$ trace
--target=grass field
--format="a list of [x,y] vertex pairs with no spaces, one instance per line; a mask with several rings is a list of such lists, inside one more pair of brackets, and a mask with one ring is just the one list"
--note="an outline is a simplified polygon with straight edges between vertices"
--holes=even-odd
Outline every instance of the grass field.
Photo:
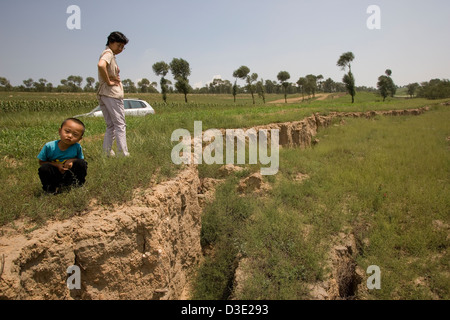
[[[450,108],[440,106],[419,117],[378,117],[373,120],[361,119],[347,119],[345,125],[323,129],[318,136],[320,143],[315,148],[306,150],[284,149],[280,150],[280,173],[266,180],[273,186],[269,197],[256,198],[252,195],[242,198],[236,192],[237,177],[230,178],[218,191],[216,201],[205,210],[203,241],[215,248],[214,254],[208,257],[197,278],[195,297],[199,299],[226,299],[231,292],[230,279],[238,255],[245,257],[247,275],[238,299],[308,299],[308,283],[323,280],[326,255],[333,243],[332,239],[340,232],[354,235],[358,246],[356,261],[363,271],[372,264],[381,268],[381,290],[374,290],[356,297],[367,299],[446,299],[450,298],[449,255],[450,194],[449,185],[450,162],[448,141]],[[300,183],[294,179],[298,173],[310,175],[308,179]]]
[[[14,111],[5,112],[1,108],[0,133],[0,156],[2,160],[0,176],[8,185],[0,192],[0,202],[9,205],[1,207],[0,220],[2,224],[20,217],[29,217],[40,223],[53,216],[68,217],[82,212],[93,198],[101,204],[109,205],[129,200],[133,189],[146,186],[157,169],[161,179],[173,175],[177,169],[171,162],[170,153],[172,146],[170,142],[170,135],[176,128],[185,128],[193,132],[194,121],[202,121],[204,130],[211,128],[239,128],[262,124],[302,119],[314,112],[319,112],[380,109],[381,110],[421,106],[428,103],[424,100],[389,100],[384,103],[372,94],[359,94],[358,104],[350,105],[348,97],[292,104],[263,104],[252,105],[250,95],[239,95],[235,105],[231,96],[191,95],[189,105],[183,102],[183,95],[170,95],[168,105],[161,103],[160,94],[134,94],[130,96],[148,100],[156,110],[156,116],[141,118],[127,118],[128,142],[133,157],[125,161],[108,159],[101,156],[102,137],[105,129],[104,119],[84,118],[87,129],[84,138],[81,142],[89,167],[89,178],[86,187],[60,197],[50,197],[40,191],[39,180],[37,174],[37,155],[45,143],[58,138],[58,129],[65,118],[88,111],[95,106],[95,94],[52,94],[40,95],[36,93],[9,93],[1,92],[1,104],[13,103]],[[281,94],[268,97],[267,101],[283,99]]]
[[[31,219],[37,225],[51,218],[63,219],[82,213],[95,198],[97,205],[108,206],[130,200],[134,189],[148,187],[152,181],[160,181],[174,175],[179,168],[172,163],[170,136],[174,129],[183,128],[193,132],[194,121],[203,121],[203,130],[211,128],[244,128],[269,123],[299,120],[315,112],[384,110],[414,108],[431,105],[431,111],[417,117],[377,117],[373,120],[359,119],[346,119],[346,125],[320,130],[318,136],[320,142],[315,148],[303,150],[293,148],[280,150],[280,172],[275,176],[265,177],[273,189],[266,197],[239,196],[235,189],[239,176],[232,176],[218,189],[216,200],[205,209],[203,220],[202,243],[214,247],[215,255],[207,257],[199,272],[194,299],[223,299],[229,297],[233,264],[237,255],[245,256],[250,262],[250,271],[238,299],[302,299],[307,297],[306,283],[322,280],[325,271],[323,261],[332,237],[340,232],[352,233],[360,244],[356,262],[364,270],[370,265],[379,265],[382,272],[382,289],[369,291],[368,299],[450,299],[449,256],[447,252],[449,241],[450,184],[449,137],[450,109],[439,102],[420,99],[382,99],[371,93],[358,93],[355,104],[351,104],[348,96],[285,104],[259,103],[253,106],[249,95],[239,95],[235,105],[232,96],[190,95],[188,104],[183,103],[183,95],[169,95],[168,104],[162,104],[160,95],[150,94],[128,95],[148,101],[157,111],[153,116],[127,118],[127,137],[131,157],[126,159],[102,157],[101,149],[105,125],[103,119],[84,118],[87,130],[81,143],[89,165],[87,182],[84,187],[56,196],[43,194],[37,173],[38,163],[36,157],[45,142],[58,139],[58,128],[65,118],[88,111],[95,106],[95,94],[72,94],[0,93],[0,107],[8,102],[8,111],[0,110],[0,177],[6,186],[0,190],[0,224],[10,223],[19,218]],[[202,176],[215,177],[217,167],[201,165],[199,169]],[[300,183],[292,178],[299,173],[308,174],[310,178]],[[267,97],[268,102],[284,98],[276,95]],[[258,169],[248,166],[247,174]]]

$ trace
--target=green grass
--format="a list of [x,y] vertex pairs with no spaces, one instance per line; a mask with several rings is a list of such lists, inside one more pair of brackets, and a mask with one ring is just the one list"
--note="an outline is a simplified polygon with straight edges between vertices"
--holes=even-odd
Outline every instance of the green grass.
[[219,187],[215,195],[217,200],[206,209],[202,222],[201,237],[201,243],[203,248],[214,248],[214,253],[206,256],[203,266],[199,271],[198,276],[201,281],[196,281],[195,290],[193,294],[193,299],[199,299],[218,300],[227,299],[231,293],[230,289],[235,267],[236,257],[241,250],[243,243],[240,235],[244,230],[239,226],[243,226],[251,214],[254,210],[255,203],[250,199],[240,197],[236,190],[237,177],[232,177],[225,183]]
[[[448,224],[450,203],[449,177],[450,167],[448,143],[450,113],[448,108],[440,107],[419,117],[378,118],[374,121],[360,120],[350,120],[346,126],[330,129],[327,136],[316,149],[305,152],[305,157],[302,168],[313,175],[312,182],[317,181],[319,186],[314,190],[315,203],[325,204],[327,217],[332,217],[336,224],[332,223],[329,229],[333,233],[333,228],[342,229],[340,226],[350,225],[362,244],[367,236],[369,246],[362,245],[359,261],[365,271],[370,264],[378,264],[386,276],[383,279],[383,290],[371,292],[373,298],[432,298],[434,293],[437,297],[449,299],[449,279],[432,289],[415,287],[414,281],[422,275],[428,274],[433,280],[433,275],[426,271],[427,266],[431,269],[441,265],[440,272],[436,273],[437,279],[445,273],[444,265],[448,265],[448,258],[445,254],[445,249],[448,245],[448,230],[434,230],[433,221],[439,220]],[[415,261],[423,267],[412,268],[410,261]],[[418,294],[418,290],[428,291],[426,295]],[[367,230],[360,226],[370,225]],[[443,255],[438,259],[431,258]]]
[[83,212],[91,200],[96,199],[100,204],[109,205],[120,203],[131,199],[133,190],[141,186],[148,186],[153,175],[159,169],[159,180],[173,175],[177,168],[172,163],[170,157],[171,148],[170,141],[170,134],[177,127],[167,125],[160,116],[150,117],[131,117],[127,119],[128,143],[133,153],[130,159],[111,159],[103,157],[101,153],[105,127],[104,120],[100,118],[83,118],[87,129],[81,142],[88,165],[88,178],[84,188],[54,196],[43,193],[37,173],[38,165],[37,155],[45,143],[59,138],[58,129],[65,118],[74,115],[63,112],[43,112],[31,112],[8,113],[1,119],[0,136],[0,144],[2,164],[0,168],[0,175],[8,187],[0,192],[1,203],[5,204],[0,209],[0,222],[4,224],[17,218],[30,218],[39,223],[55,216],[69,217]]
[[[307,284],[323,279],[326,255],[332,244],[332,237],[341,232],[352,233],[357,240],[358,252],[354,259],[364,272],[369,265],[379,265],[382,273],[382,289],[359,293],[359,298],[370,299],[449,299],[450,279],[448,275],[449,256],[447,250],[449,244],[450,204],[450,162],[448,137],[450,133],[450,108],[436,105],[433,110],[417,117],[377,117],[373,120],[361,119],[346,119],[346,125],[323,129],[319,133],[320,144],[314,148],[303,150],[295,148],[280,150],[280,173],[267,179],[273,187],[268,197],[258,198],[249,195],[245,197],[254,209],[249,218],[242,220],[231,234],[227,228],[213,228],[217,238],[227,236],[227,243],[239,243],[239,250],[235,249],[234,256],[227,256],[229,268],[220,275],[227,279],[238,255],[247,258],[244,267],[246,278],[237,299],[304,299],[308,297]],[[209,289],[224,292],[224,287],[215,288],[205,287],[203,283],[217,283],[204,274],[219,272],[217,265],[225,265],[221,251],[221,246],[217,246],[211,261],[203,265],[196,281],[200,299],[214,296]],[[221,226],[226,213],[217,209],[233,204],[234,198],[220,197],[205,211],[206,229],[211,223],[211,219]],[[308,174],[310,178],[300,183],[293,179],[299,173]],[[230,286],[230,279],[221,283]],[[443,223],[444,227],[435,226]]]

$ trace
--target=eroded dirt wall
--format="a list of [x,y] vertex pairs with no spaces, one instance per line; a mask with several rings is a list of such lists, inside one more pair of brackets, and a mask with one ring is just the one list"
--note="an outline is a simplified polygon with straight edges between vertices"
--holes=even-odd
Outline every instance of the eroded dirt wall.
[[[3,230],[4,234],[0,241],[0,255],[6,257],[0,281],[0,298],[7,299],[178,299],[182,297],[191,270],[198,262],[201,256],[200,238],[201,218],[201,209],[198,203],[197,191],[200,185],[196,167],[189,167],[182,171],[175,179],[161,184],[135,197],[132,203],[112,210],[97,209],[83,216],[72,218],[62,222],[49,222],[46,226],[27,235],[17,234]],[[81,273],[81,289],[68,289],[66,281],[69,275],[65,272],[70,265],[79,265]]]

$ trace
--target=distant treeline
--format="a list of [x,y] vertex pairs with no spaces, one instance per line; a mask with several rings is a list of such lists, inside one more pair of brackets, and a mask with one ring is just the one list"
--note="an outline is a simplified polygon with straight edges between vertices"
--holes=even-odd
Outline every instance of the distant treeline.
[[[84,87],[82,84],[84,79],[80,76],[70,76],[66,79],[61,79],[61,84],[55,87],[53,84],[42,78],[37,81],[31,79],[23,80],[23,84],[18,86],[12,86],[7,78],[0,77],[0,91],[31,92],[97,92],[98,84],[93,77],[86,77]],[[406,86],[407,92],[410,97],[420,97],[430,99],[439,99],[450,98],[450,81],[447,79],[433,79],[427,82],[417,83],[411,83]],[[189,94],[233,94],[233,82],[217,78],[200,88],[190,88]],[[345,84],[341,82],[336,82],[329,78],[325,80],[320,76],[314,76],[315,80],[310,86],[306,93],[314,94],[318,92],[332,93],[337,92],[346,92]],[[158,82],[152,82],[144,78],[136,84],[131,79],[126,79],[122,81],[125,93],[160,93],[157,88]],[[284,93],[284,89],[283,85],[276,81],[270,80],[263,80],[257,87],[257,92],[261,86],[266,94],[280,94]],[[288,94],[302,93],[302,87],[290,82],[286,89]],[[364,91],[375,92],[380,90],[371,87],[359,86],[355,91]],[[237,86],[238,93],[250,93],[248,86]],[[168,87],[168,93],[178,93],[177,89],[170,85]]]
[[428,82],[424,82],[419,86],[417,86],[417,96],[430,99],[442,99],[450,97],[450,81],[447,79],[442,80],[438,79],[433,79]]
[[[0,76],[0,91],[33,92],[96,92],[99,84],[93,77],[87,77],[83,87],[83,77],[70,75],[67,79],[62,79],[60,85],[55,86],[50,82],[43,78],[36,81],[32,79],[23,80],[23,84],[18,86],[12,86],[9,80]],[[308,76],[314,80],[305,87],[307,92],[313,94],[320,92],[330,93],[347,91],[343,83],[334,81],[330,78],[323,80],[322,76]],[[215,78],[211,83],[207,84],[200,88],[190,88],[189,93],[196,94],[233,94],[233,85],[232,81]],[[130,79],[126,79],[122,81],[125,93],[160,93],[157,82],[150,82],[148,79],[144,78],[136,84]],[[264,89],[264,92],[270,94],[280,94],[284,93],[284,88],[282,84],[275,80],[262,80],[260,84]],[[302,93],[302,88],[295,83],[289,83],[287,87],[287,93],[291,94]],[[241,86],[237,84],[238,93],[250,93],[249,89],[247,85]],[[180,93],[173,85],[168,85],[168,93]],[[376,89],[363,86],[357,88],[358,91],[376,91]]]

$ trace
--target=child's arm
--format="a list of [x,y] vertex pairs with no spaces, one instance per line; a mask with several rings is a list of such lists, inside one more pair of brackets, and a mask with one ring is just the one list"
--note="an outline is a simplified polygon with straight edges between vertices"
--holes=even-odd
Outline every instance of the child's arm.
[[[65,168],[65,163],[58,162],[52,161],[53,162],[47,161],[45,161],[39,160],[39,165],[42,165],[47,163],[52,165],[56,167],[62,174],[67,170],[70,168]],[[71,168],[72,164],[70,167]]]
[[69,159],[65,161],[64,160],[63,167],[66,171],[67,170],[72,168],[74,160],[75,161],[79,159],[77,158],[72,158],[74,159]]

